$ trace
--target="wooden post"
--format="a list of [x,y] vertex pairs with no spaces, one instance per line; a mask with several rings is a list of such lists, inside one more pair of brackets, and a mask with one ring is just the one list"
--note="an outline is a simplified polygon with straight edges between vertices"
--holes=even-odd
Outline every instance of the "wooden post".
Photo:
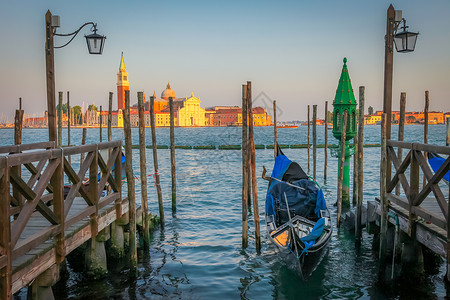
[[[82,130],[82,138],[81,145],[85,145],[86,143],[87,128],[84,127]],[[80,164],[81,166],[84,160],[85,156],[84,152],[81,153],[80,162]]]
[[316,128],[317,118],[317,105],[313,105],[313,147],[313,180],[316,181],[316,162],[317,138],[317,132]]
[[[386,139],[389,140],[391,139],[392,105],[392,95],[393,73],[393,50],[394,46],[393,43],[393,39],[395,20],[395,10],[391,3],[387,11],[387,17],[385,41],[385,48],[384,79],[383,111],[386,115],[387,122],[386,125]],[[391,178],[391,165],[387,163],[386,170],[386,178]],[[388,153],[387,155],[387,161],[390,161]]]
[[381,152],[380,175],[380,193],[381,211],[380,234],[379,259],[379,279],[385,279],[386,259],[386,246],[387,242],[386,238],[388,222],[388,204],[386,192],[387,168],[388,163],[387,156],[387,140],[386,131],[387,125],[390,121],[387,117],[386,113],[382,113],[381,136]]
[[143,92],[138,92],[138,102],[139,124],[139,140],[140,162],[140,167],[141,189],[142,217],[142,224],[144,235],[144,244],[147,248],[149,246],[150,238],[148,219],[148,209],[147,186],[147,179],[146,156],[145,133],[145,121],[143,99]]
[[364,114],[365,106],[364,108],[365,96],[365,87],[360,85],[359,90],[359,114],[358,127],[357,160],[356,157],[356,153],[354,159],[358,161],[357,168],[358,166],[357,175],[357,196],[356,215],[355,234],[357,243],[360,243],[362,235],[362,213],[363,191],[363,155],[364,133]]
[[176,174],[175,153],[174,131],[174,115],[173,98],[169,97],[170,119],[170,148],[171,168],[172,190],[172,211],[175,212],[176,210]]
[[109,92],[109,98],[108,115],[108,141],[112,141],[112,101],[113,93],[111,92]]
[[[398,141],[403,141],[404,139],[404,135],[405,117],[406,97],[406,93],[402,91],[400,99],[400,115],[399,120],[398,137]],[[399,196],[401,191],[401,187],[400,183],[398,183],[395,190],[395,195]],[[400,146],[398,149],[398,159],[401,163],[402,161],[402,150],[403,150]]]
[[249,140],[251,171],[251,183],[252,189],[253,209],[255,228],[255,235],[256,249],[258,253],[261,249],[260,230],[260,223],[259,212],[257,191],[256,168],[256,159],[254,137],[253,123],[252,102],[252,97],[251,82],[247,80],[247,102],[249,118],[250,119],[249,126]]
[[[337,204],[337,227],[340,227],[340,221],[342,209],[342,201],[343,179],[344,168],[345,156],[345,152],[346,130],[342,130],[341,136],[340,147],[340,160],[338,178]],[[344,112],[343,119],[343,123],[342,128],[347,128],[348,115],[348,111],[346,109]]]
[[[424,118],[424,144],[427,144],[428,142],[428,134],[429,114],[429,91],[425,91],[425,99]],[[427,182],[426,177],[427,176],[423,175],[423,188],[425,187]],[[425,158],[427,158],[427,154],[425,151],[424,154]]]
[[[22,135],[23,117],[24,111],[19,109],[20,110],[16,110],[15,114],[14,129],[14,145],[18,145],[22,143]],[[14,186],[13,187],[13,197],[18,200],[20,206],[24,205],[24,198],[21,194],[19,190],[19,189]],[[19,177],[21,176],[21,165],[19,165],[11,168],[11,173]]]
[[328,157],[327,153],[328,143],[328,121],[329,123],[328,116],[328,101],[325,101],[325,124],[324,131],[325,129],[324,137],[325,141],[324,142],[324,180],[328,179],[327,178],[327,161]]
[[277,124],[276,107],[276,100],[273,101],[274,120],[274,156],[276,159],[277,153]]
[[[71,144],[70,132],[71,126],[70,122],[71,118],[70,105],[69,91],[67,91],[67,115],[68,121],[67,126],[68,138],[68,142],[67,146],[70,146]],[[70,155],[69,157],[69,163],[70,161]]]
[[308,172],[310,171],[310,105],[308,105],[307,108],[307,126],[308,130],[307,135],[307,156],[308,156],[307,160]]
[[12,252],[10,240],[11,240],[10,215],[10,176],[9,172],[8,159],[3,156],[0,160],[0,170],[3,169],[2,175],[0,178],[0,247],[1,254],[6,257],[6,263],[4,267],[0,269],[0,299],[8,300],[12,299]]
[[[59,162],[57,167],[52,176],[50,182],[53,188],[53,200],[54,212],[56,216],[61,229],[55,238],[56,243],[55,247],[56,257],[56,264],[59,265],[64,261],[65,257],[65,230],[64,232],[65,224],[64,201],[64,158],[63,151],[60,147],[60,153],[58,158]],[[94,185],[96,192],[98,186]],[[96,178],[95,182],[97,182],[97,176]],[[97,205],[98,201],[95,200]],[[90,199],[96,199],[95,197]]]
[[161,226],[164,227],[164,211],[163,206],[162,193],[160,183],[160,179],[158,170],[157,147],[156,136],[156,132],[155,128],[156,126],[154,108],[154,96],[150,96],[150,118],[151,124],[152,144],[153,154],[154,170],[155,184],[157,192],[158,197],[159,211]]
[[242,247],[245,248],[248,246],[248,189],[248,175],[249,170],[248,165],[248,154],[247,156],[248,148],[248,131],[247,127],[248,123],[247,102],[247,86],[242,84]]
[[45,16],[46,30],[45,52],[46,58],[46,74],[47,96],[47,112],[49,135],[49,141],[57,141],[56,115],[55,100],[55,85],[54,62],[54,49],[53,36],[52,15],[50,11],[48,10]]
[[99,137],[101,143],[102,141],[102,124],[103,120],[102,115],[102,107],[100,104],[100,108],[99,123]]
[[353,158],[353,191],[352,204],[355,208],[357,204],[357,198],[358,192],[357,188],[358,182],[358,152],[357,154],[358,149],[357,144],[358,146],[358,137],[356,133],[353,139],[353,143],[355,148]]
[[448,117],[446,117],[446,146],[449,146],[450,144],[450,116]]
[[57,112],[58,114],[58,147],[61,147],[62,145],[62,119],[63,119],[62,115],[63,97],[63,92],[59,92],[59,108]]
[[127,89],[125,92],[125,106],[123,118],[124,118],[124,125],[125,147],[125,161],[127,181],[128,194],[129,208],[130,232],[129,242],[130,258],[131,267],[132,271],[130,274],[133,278],[136,274],[137,260],[136,229],[136,210],[135,187],[135,181],[133,173],[132,160],[132,143],[131,134],[130,111],[130,93]]

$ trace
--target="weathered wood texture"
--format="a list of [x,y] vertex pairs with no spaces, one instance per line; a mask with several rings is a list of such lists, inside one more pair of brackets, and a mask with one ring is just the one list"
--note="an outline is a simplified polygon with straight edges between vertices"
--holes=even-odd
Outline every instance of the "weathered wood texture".
[[49,129],[49,141],[55,141],[56,143],[57,137],[56,116],[55,93],[55,84],[54,61],[54,47],[53,36],[54,38],[52,23],[52,13],[48,10],[45,16],[46,32],[45,54],[46,60],[46,69],[47,103],[48,129]]
[[[124,123],[125,151],[125,163],[127,182],[128,193],[129,207],[130,231],[129,242],[129,247],[131,268],[134,269],[137,267],[137,252],[136,229],[136,210],[135,187],[135,180],[133,172],[132,159],[132,139],[131,134],[130,111],[130,92],[125,90],[125,96]],[[135,273],[133,270],[130,275]]]
[[317,105],[313,105],[313,149],[313,180],[316,181],[316,172],[317,170],[316,166],[317,142]]
[[111,92],[109,92],[109,97],[108,114],[108,141],[112,141],[112,109],[113,93]]
[[[359,109],[358,132],[358,138],[357,151],[354,159],[358,160],[357,169],[357,193],[356,214],[355,235],[358,241],[360,241],[362,236],[362,216],[363,194],[363,152],[364,132],[364,128],[365,90],[365,86],[359,86]],[[357,159],[355,158],[357,154]]]
[[141,190],[142,218],[143,221],[144,243],[147,247],[150,240],[149,228],[147,220],[148,218],[148,208],[147,185],[147,170],[145,136],[145,126],[144,109],[144,105],[143,92],[138,92],[138,102],[139,124],[139,140],[140,162],[140,168]]
[[171,188],[172,194],[172,211],[176,212],[176,172],[175,151],[174,130],[174,123],[175,115],[173,104],[173,98],[169,97],[170,122],[170,150],[171,172],[171,176],[172,184]]
[[277,123],[276,106],[276,100],[273,101],[274,121],[273,120],[274,124],[274,156],[276,159],[277,153]]
[[[346,134],[346,130],[343,130],[341,135],[340,148],[340,158],[339,156],[340,161],[338,175],[337,206],[337,227],[340,227],[340,222],[342,210],[342,201],[343,179],[344,168],[345,156],[345,146]],[[348,112],[346,109],[344,112],[343,119],[343,123],[342,128],[347,128],[348,116]]]
[[307,108],[307,126],[308,130],[307,135],[307,161],[308,173],[310,170],[310,105],[308,105]]
[[57,112],[58,116],[58,147],[61,147],[62,145],[62,119],[63,119],[62,115],[63,109],[62,111],[63,101],[63,93],[61,90],[59,93],[59,103],[58,108],[59,108]]
[[157,193],[158,198],[158,202],[160,221],[161,226],[164,226],[164,213],[162,195],[161,187],[160,182],[160,178],[158,170],[157,148],[156,133],[155,129],[156,125],[154,109],[154,98],[152,95],[150,98],[150,118],[151,124],[152,144],[154,171],[155,185]]
[[259,253],[261,248],[260,227],[260,222],[258,202],[257,188],[256,171],[256,159],[254,137],[253,123],[252,102],[252,97],[251,82],[247,80],[247,103],[249,119],[250,119],[249,126],[249,143],[251,171],[251,183],[252,189],[253,209],[255,229],[255,238],[256,248]]
[[325,115],[324,120],[325,118],[324,131],[325,129],[324,136],[324,180],[328,179],[327,178],[327,169],[328,153],[327,155],[328,149],[328,121],[329,123],[328,116],[328,101],[325,101]]
[[386,195],[386,185],[387,177],[386,179],[387,161],[387,145],[386,132],[387,122],[391,122],[387,118],[387,114],[383,112],[382,116],[381,133],[381,151],[380,174],[380,179],[381,213],[380,235],[379,258],[379,277],[384,278],[386,263],[386,237],[387,229],[388,207],[388,201]]
[[249,170],[248,163],[248,126],[247,94],[247,85],[242,85],[242,245],[245,249],[248,245],[248,192],[249,188],[248,175]]
[[[402,91],[400,98],[400,113],[399,120],[398,137],[398,141],[403,141],[404,139],[404,133],[405,119],[406,99],[406,93]],[[398,158],[401,162],[402,159],[403,153],[403,148],[399,147],[398,150]],[[401,187],[399,184],[397,184],[395,192],[396,195],[400,195]]]
[[[104,228],[117,218],[116,202],[121,200],[120,190],[121,178],[113,178],[113,166],[121,152],[121,140],[108,143],[54,149],[55,142],[39,143],[15,148],[17,153],[12,152],[7,156],[0,158],[0,198],[2,202],[0,206],[0,268],[1,299],[6,299],[33,280],[53,265],[61,263],[66,255]],[[66,157],[70,155],[79,155],[84,151],[87,159],[75,170]],[[22,206],[16,206],[10,194],[11,187],[15,188],[26,201]],[[20,176],[9,171],[15,167],[25,167],[26,171]],[[89,169],[90,183],[82,183]],[[113,191],[108,195],[104,192],[107,183]],[[70,184],[64,184],[64,172],[69,180]],[[25,149],[43,149],[30,152],[19,151]],[[107,155],[103,157],[102,150],[106,150]],[[121,213],[129,210],[121,208]],[[120,173],[120,163],[117,168]],[[52,205],[46,205],[51,200]],[[79,235],[80,229],[84,234]]]

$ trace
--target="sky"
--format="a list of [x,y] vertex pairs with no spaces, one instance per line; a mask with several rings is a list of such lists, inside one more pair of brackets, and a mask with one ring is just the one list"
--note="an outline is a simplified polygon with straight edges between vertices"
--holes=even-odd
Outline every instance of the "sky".
[[[61,27],[57,29],[58,34],[73,32],[86,22],[92,21],[98,24],[98,33],[107,36],[103,55],[89,55],[84,37],[90,30],[86,26],[69,46],[55,50],[56,92],[63,91],[66,102],[66,91],[70,91],[71,106],[93,103],[107,107],[109,91],[114,92],[113,110],[117,108],[117,95],[116,79],[122,50],[129,77],[132,103],[137,102],[137,91],[145,91],[147,98],[155,91],[159,97],[168,81],[179,98],[193,94],[200,98],[202,107],[221,105],[240,105],[242,85],[247,81],[252,81],[254,105],[266,107],[272,113],[271,100],[277,100],[278,109],[277,120],[306,120],[306,105],[318,105],[318,117],[323,118],[325,100],[331,109],[344,59],[347,56],[349,73],[357,100],[359,86],[365,86],[365,108],[371,106],[376,110],[382,110],[384,63],[384,38],[386,27],[386,11],[390,4],[402,11],[411,31],[419,31],[416,50],[409,54],[394,53],[393,109],[398,110],[401,91],[407,93],[407,111],[423,110],[425,89],[430,91],[430,110],[450,111],[450,17],[450,0],[421,1],[413,0],[398,1],[368,0],[342,1],[119,1],[112,0],[82,1],[3,1],[0,14],[1,60],[0,85],[0,115],[9,115],[11,120],[21,96],[26,114],[42,113],[46,108],[45,58],[44,47],[45,38],[44,21],[46,10],[60,16]],[[55,46],[66,43],[67,39],[55,36]]]

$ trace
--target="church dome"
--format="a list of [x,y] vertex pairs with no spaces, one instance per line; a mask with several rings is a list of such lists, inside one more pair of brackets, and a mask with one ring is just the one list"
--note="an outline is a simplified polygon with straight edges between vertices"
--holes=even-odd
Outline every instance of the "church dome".
[[176,94],[171,88],[169,83],[168,83],[166,88],[161,94],[161,98],[167,100],[168,100],[170,96],[171,97],[174,99],[176,99]]

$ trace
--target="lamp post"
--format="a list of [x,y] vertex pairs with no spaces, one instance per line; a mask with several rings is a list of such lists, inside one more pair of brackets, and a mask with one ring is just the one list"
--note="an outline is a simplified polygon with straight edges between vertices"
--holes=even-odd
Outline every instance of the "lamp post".
[[[92,22],[85,23],[77,30],[68,34],[62,34],[56,33],[56,29],[60,26],[60,22],[59,16],[53,16],[49,10],[48,10],[45,16],[46,30],[45,55],[46,59],[46,72],[47,94],[48,127],[49,129],[49,141],[56,141],[57,136],[55,96],[55,85],[54,62],[54,49],[62,48],[70,44],[83,27],[90,25],[92,26],[91,30],[95,33],[85,36],[89,53],[92,54],[102,54],[104,44],[106,37],[97,34],[97,25]],[[71,37],[67,43],[61,46],[55,47],[54,44],[54,36]]]
[[[342,192],[342,207],[350,207],[349,195],[350,169],[350,158],[353,152],[354,147],[350,149],[349,140],[353,139],[356,133],[356,108],[357,104],[355,98],[346,63],[348,59],[344,58],[343,61],[344,63],[333,103],[334,110],[333,111],[333,136],[341,142],[341,136],[344,129],[346,133],[345,140],[345,157],[343,173]],[[348,114],[347,128],[343,128],[343,117],[346,110]],[[336,155],[340,158],[340,153],[341,145],[339,145]],[[338,170],[340,170],[340,160],[339,162]]]
[[[385,71],[384,78],[383,112],[386,113],[386,117],[387,121],[386,126],[386,139],[390,139],[391,135],[392,109],[392,93],[393,71],[393,54],[394,40],[395,42],[396,51],[400,53],[406,53],[414,51],[416,43],[417,37],[419,33],[411,32],[407,31],[406,20],[402,16],[402,10],[395,10],[391,3],[387,11],[387,23],[385,41],[385,63],[384,67]],[[391,165],[388,163],[386,171],[387,178],[391,178]],[[403,31],[398,32],[399,27],[403,22]]]

